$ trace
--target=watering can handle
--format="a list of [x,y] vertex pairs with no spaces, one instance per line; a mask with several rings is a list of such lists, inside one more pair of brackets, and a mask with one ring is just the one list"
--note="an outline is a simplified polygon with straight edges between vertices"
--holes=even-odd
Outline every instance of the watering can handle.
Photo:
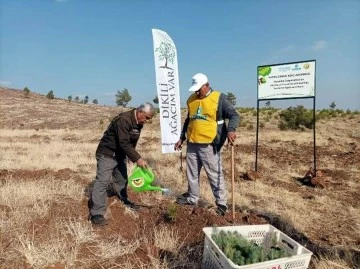
[[144,160],[146,159],[141,158],[137,160],[136,165],[145,169],[148,168],[148,165],[146,161]]

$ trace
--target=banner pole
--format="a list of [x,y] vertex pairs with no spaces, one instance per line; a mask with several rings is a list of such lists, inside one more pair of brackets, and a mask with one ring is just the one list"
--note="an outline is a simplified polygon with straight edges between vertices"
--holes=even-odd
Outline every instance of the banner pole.
[[231,147],[231,182],[232,202],[232,218],[233,222],[235,219],[235,205],[234,190],[234,186],[235,182],[234,177],[235,179],[234,170],[234,146],[232,142]]

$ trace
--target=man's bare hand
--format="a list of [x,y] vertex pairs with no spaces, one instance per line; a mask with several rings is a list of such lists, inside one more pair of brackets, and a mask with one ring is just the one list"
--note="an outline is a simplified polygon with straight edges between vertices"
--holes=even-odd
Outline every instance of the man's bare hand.
[[140,167],[145,168],[149,167],[148,166],[147,162],[142,158],[138,159],[140,160],[137,160],[136,164]]
[[236,133],[234,132],[228,132],[227,136],[228,140],[228,144],[229,142],[232,146],[233,145],[236,138]]
[[182,145],[183,141],[181,139],[175,144],[174,149],[179,151],[180,150],[182,149]]

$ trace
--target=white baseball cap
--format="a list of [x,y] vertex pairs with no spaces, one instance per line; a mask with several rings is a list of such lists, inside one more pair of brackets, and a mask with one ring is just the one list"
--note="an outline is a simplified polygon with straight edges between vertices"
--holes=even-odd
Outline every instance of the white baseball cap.
[[196,73],[192,78],[192,85],[189,90],[190,92],[194,92],[199,90],[203,85],[208,83],[208,79],[207,76],[201,73]]

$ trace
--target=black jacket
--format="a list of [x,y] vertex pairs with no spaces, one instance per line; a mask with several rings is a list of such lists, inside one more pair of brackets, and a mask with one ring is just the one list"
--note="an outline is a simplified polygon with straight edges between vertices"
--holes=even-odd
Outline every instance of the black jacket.
[[141,124],[137,124],[135,116],[135,109],[121,113],[113,119],[104,134],[96,150],[96,154],[101,154],[112,157],[115,157],[119,159],[124,159],[127,157],[133,162],[135,162],[142,157],[140,155],[135,149],[135,148],[140,136],[141,130],[144,126]]

